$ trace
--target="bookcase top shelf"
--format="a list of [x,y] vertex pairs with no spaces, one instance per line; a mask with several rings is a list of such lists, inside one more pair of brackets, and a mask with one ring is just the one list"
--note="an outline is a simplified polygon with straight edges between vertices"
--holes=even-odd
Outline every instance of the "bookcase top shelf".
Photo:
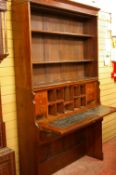
[[75,16],[78,15],[85,16],[87,18],[89,16],[97,16],[97,14],[99,10],[99,8],[88,5],[83,4],[76,2],[68,1],[64,0],[63,2],[63,0],[59,2],[59,0],[57,3],[57,0],[56,1],[50,0],[49,2],[46,0],[44,2],[41,0],[37,1],[39,0],[28,0],[30,1],[32,6],[36,8],[42,9],[44,8],[45,10],[45,8],[49,10],[49,9],[52,10],[57,11],[55,12],[59,12],[63,11],[61,12],[65,14],[69,13]]

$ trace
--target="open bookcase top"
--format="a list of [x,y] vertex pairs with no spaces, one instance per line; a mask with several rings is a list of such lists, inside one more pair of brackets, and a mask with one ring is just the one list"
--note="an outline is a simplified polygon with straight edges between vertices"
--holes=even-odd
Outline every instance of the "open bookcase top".
[[78,2],[74,2],[69,0],[70,1],[63,0],[59,1],[55,0],[50,0],[49,2],[46,0],[42,1],[44,0],[28,0],[32,3],[30,4],[33,4],[50,8],[53,8],[57,10],[61,10],[65,12],[65,11],[69,12],[73,14],[73,13],[78,14],[86,14],[86,16],[89,15],[93,15],[91,16],[97,15],[97,13],[99,10],[99,8],[88,5],[82,4]]
[[[29,2],[31,11],[30,16],[31,24],[32,64],[33,89],[34,93],[35,112],[36,124],[45,130],[49,130],[63,134],[72,130],[78,128],[82,125],[78,123],[77,119],[83,118],[83,126],[87,124],[102,118],[104,114],[96,117],[95,113],[97,109],[92,114],[91,112],[91,108],[94,108],[99,105],[99,97],[98,74],[98,67],[97,63],[98,59],[97,50],[97,16],[99,9],[94,7],[70,1],[52,1],[33,0]],[[58,127],[62,123],[62,119],[65,124],[71,119],[72,125],[69,123],[70,126],[66,126],[66,128]],[[95,117],[87,117],[85,112],[88,108],[91,114]],[[104,109],[101,106],[98,110],[99,111]],[[111,112],[110,108],[106,111]]]
[[96,78],[98,73],[97,70],[97,32],[96,28],[97,24],[97,17],[98,9],[90,6],[82,5],[77,3],[76,5],[71,2],[59,1],[61,2],[55,1],[34,1],[30,1],[30,7],[31,11],[30,15],[31,25],[30,27],[31,31],[31,56],[33,88],[34,89],[50,88],[48,87],[72,83],[78,82],[81,80],[85,81],[88,79]]

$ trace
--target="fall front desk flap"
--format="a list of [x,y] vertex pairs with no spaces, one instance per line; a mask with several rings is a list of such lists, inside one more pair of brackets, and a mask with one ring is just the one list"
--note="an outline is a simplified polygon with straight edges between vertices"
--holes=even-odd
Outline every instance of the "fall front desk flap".
[[81,128],[91,124],[95,122],[100,119],[101,119],[105,116],[113,112],[116,112],[116,108],[107,106],[99,105],[98,106],[87,110],[83,112],[77,114],[73,114],[69,116],[65,116],[65,117],[58,119],[53,120],[55,121],[47,121],[45,120],[37,121],[37,125],[42,129],[54,132],[58,134],[65,134]]

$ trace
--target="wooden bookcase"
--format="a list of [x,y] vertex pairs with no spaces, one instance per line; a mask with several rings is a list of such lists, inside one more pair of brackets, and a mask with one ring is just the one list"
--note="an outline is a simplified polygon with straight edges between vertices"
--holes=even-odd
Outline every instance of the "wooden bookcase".
[[112,107],[102,106],[100,103],[100,92],[98,78],[98,62],[97,23],[97,17],[99,9],[97,8],[70,1],[62,0],[28,0],[14,0],[12,3],[13,40],[14,42],[14,46],[16,81],[17,107],[19,146],[21,175],[27,174],[30,175],[49,175],[80,157],[86,154],[99,159],[103,159],[102,146],[102,117],[116,110]]

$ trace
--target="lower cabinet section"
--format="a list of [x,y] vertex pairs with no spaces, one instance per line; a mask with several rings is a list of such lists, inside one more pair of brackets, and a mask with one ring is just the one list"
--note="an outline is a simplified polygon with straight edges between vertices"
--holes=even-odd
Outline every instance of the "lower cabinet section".
[[[102,160],[103,159],[102,146],[102,119],[101,119],[97,121],[88,126],[71,133],[66,135],[57,137],[47,143],[43,142],[43,139],[38,151],[38,161],[39,159],[38,166],[38,171],[37,175],[50,175],[55,172],[83,156],[86,155]],[[50,137],[50,136],[51,135],[47,136]]]
[[1,149],[0,150],[0,175],[16,175],[15,162],[15,160],[14,151],[13,151],[10,149],[6,147]]

